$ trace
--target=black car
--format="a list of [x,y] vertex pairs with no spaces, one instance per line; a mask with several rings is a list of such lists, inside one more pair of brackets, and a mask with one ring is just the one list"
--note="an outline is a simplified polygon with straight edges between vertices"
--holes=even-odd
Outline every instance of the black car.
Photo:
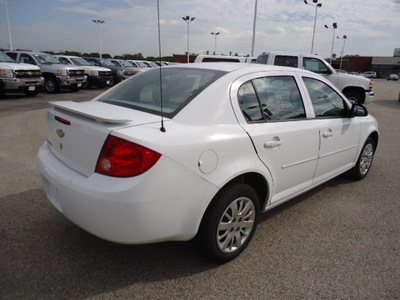
[[91,65],[96,66],[104,67],[110,69],[111,69],[113,77],[113,83],[116,84],[140,72],[136,70],[131,68],[118,67],[113,64],[110,60],[94,57],[82,57],[87,61],[91,64]]

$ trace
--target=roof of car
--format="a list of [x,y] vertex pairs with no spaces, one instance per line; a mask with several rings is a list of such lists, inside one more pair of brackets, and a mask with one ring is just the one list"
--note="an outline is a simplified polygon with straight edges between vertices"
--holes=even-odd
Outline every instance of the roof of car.
[[199,63],[181,64],[177,65],[167,66],[165,67],[172,68],[190,68],[207,69],[223,71],[228,72],[232,72],[238,70],[244,70],[257,72],[258,71],[269,71],[288,70],[290,69],[294,71],[304,71],[297,68],[292,68],[272,65],[249,63],[242,63],[220,62],[214,63]]

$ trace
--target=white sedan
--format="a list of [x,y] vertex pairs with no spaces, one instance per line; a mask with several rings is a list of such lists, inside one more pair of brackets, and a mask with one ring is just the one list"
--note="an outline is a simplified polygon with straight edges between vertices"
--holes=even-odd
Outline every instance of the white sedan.
[[321,76],[301,69],[251,64],[214,63],[210,64],[185,64],[148,71],[127,80],[88,102],[54,102],[48,112],[48,138],[37,154],[45,192],[52,204],[70,220],[85,230],[101,238],[118,243],[137,244],[165,241],[184,241],[197,237],[209,254],[218,261],[228,261],[239,255],[247,246],[255,232],[259,213],[268,210],[345,172],[355,179],[363,179],[370,170],[379,138],[377,122],[364,107],[351,104],[341,92]]

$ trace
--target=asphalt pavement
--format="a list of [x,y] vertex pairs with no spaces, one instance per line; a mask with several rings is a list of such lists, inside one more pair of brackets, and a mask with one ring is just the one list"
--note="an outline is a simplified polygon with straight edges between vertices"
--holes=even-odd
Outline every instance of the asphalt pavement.
[[257,231],[248,248],[235,260],[223,265],[213,263],[204,258],[194,242],[178,242],[136,246],[114,244],[94,237],[76,226],[59,213],[48,201],[43,191],[36,163],[36,153],[46,138],[46,111],[50,100],[68,100],[83,101],[93,98],[103,90],[83,90],[75,93],[65,92],[53,95],[40,94],[36,97],[12,96],[0,100],[0,299],[239,299],[400,299],[400,289],[400,104],[398,97],[400,83],[377,79],[375,83],[375,101],[367,106],[368,111],[378,119],[381,136],[372,169],[365,180],[355,182],[339,177],[262,215]]

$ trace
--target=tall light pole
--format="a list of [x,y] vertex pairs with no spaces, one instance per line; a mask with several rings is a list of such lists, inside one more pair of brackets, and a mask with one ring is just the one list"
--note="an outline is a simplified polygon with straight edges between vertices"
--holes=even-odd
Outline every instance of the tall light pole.
[[253,26],[253,30],[252,43],[251,56],[254,57],[255,40],[256,23],[257,13],[257,0],[255,0],[255,6],[254,15]]
[[330,64],[332,65],[333,55],[334,43],[335,35],[335,31],[337,28],[337,24],[335,21],[332,25],[332,28],[331,28],[327,25],[324,25],[325,28],[330,29],[334,30],[333,31],[332,43],[331,48],[330,60]]
[[98,32],[99,46],[99,50],[100,58],[102,58],[102,44],[100,30],[100,24],[102,24],[106,22],[103,20],[95,19],[91,21],[95,23],[98,25]]
[[313,0],[313,3],[315,4],[308,3],[307,0],[304,0],[304,2],[306,5],[310,5],[314,7],[315,7],[315,14],[314,23],[313,34],[311,48],[311,53],[313,53],[314,44],[315,34],[316,27],[317,13],[318,8],[322,7],[322,3],[318,3],[318,0]]
[[[344,34],[342,38],[343,40],[343,44],[341,52],[341,58],[340,65],[339,69],[342,69],[343,56],[344,54],[345,42],[347,38],[346,34],[345,36]],[[341,37],[337,36],[338,39],[341,39],[339,38]]]
[[195,21],[195,17],[185,16],[187,17],[182,17],[182,18],[187,24],[187,63],[189,63],[189,30],[190,24],[194,19]]
[[9,45],[10,50],[9,48],[10,52],[11,51],[13,50],[11,34],[10,27],[8,11],[8,2],[9,1],[5,0],[5,4],[6,16],[8,29]]
[[216,50],[217,40],[217,35],[221,34],[219,33],[221,32],[210,32],[212,33],[210,34],[215,36],[215,41],[214,54],[216,54]]

